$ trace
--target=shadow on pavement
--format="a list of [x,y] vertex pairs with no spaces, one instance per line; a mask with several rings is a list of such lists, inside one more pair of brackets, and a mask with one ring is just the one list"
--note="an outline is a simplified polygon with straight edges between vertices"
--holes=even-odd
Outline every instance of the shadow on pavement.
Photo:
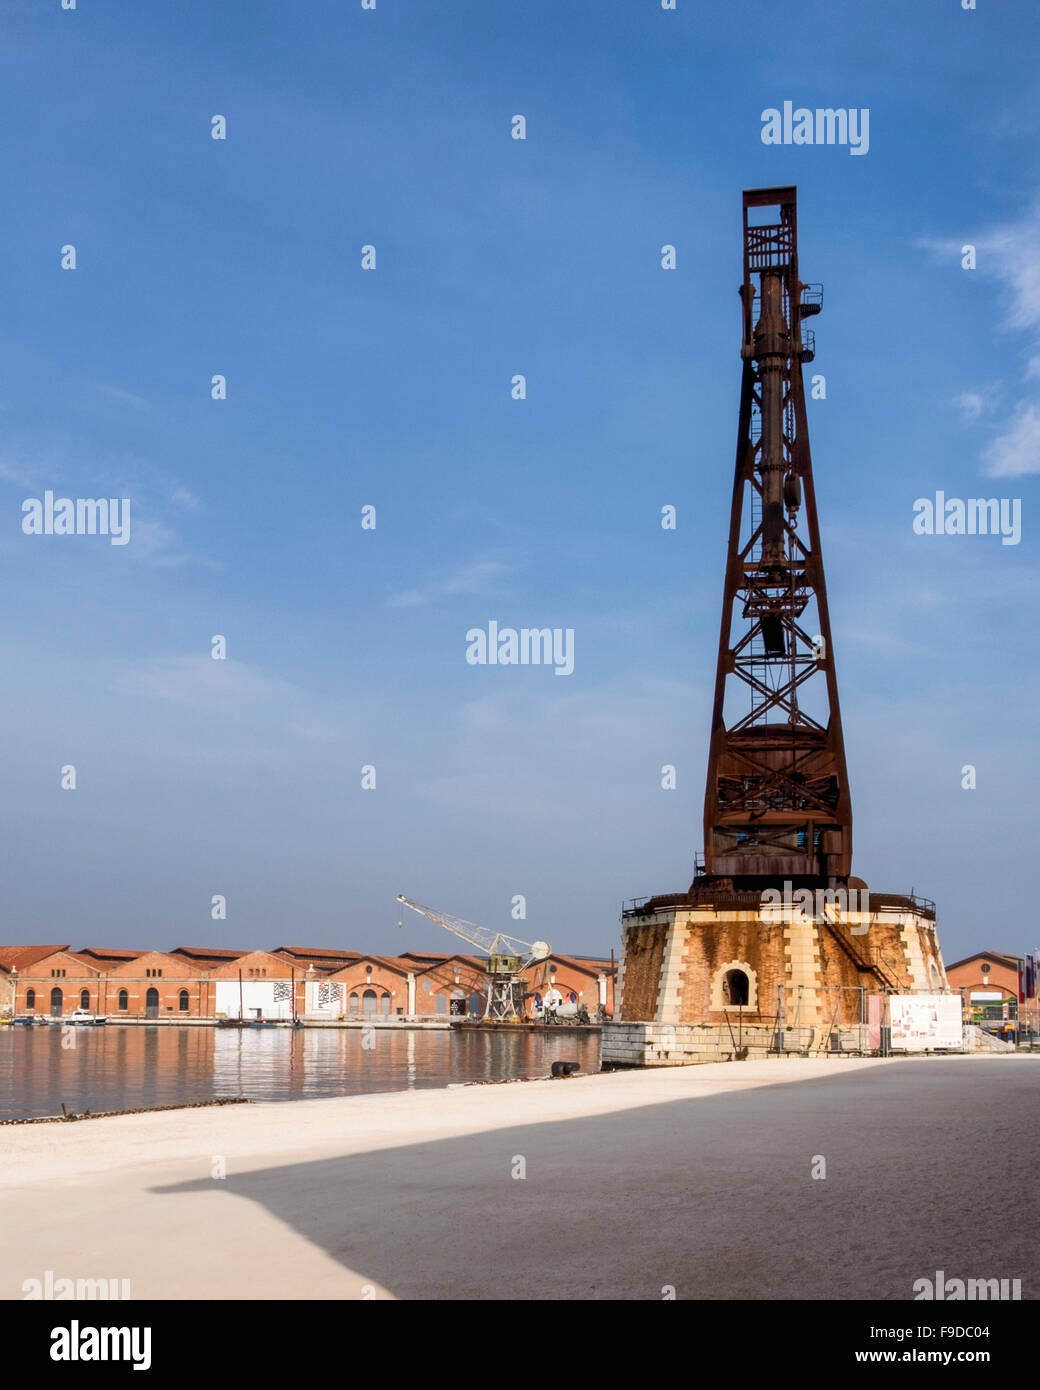
[[[913,1299],[913,1282],[943,1269],[949,1277],[1022,1278],[1022,1298],[1036,1298],[1040,1194],[1028,1175],[1035,1160],[1040,1068],[1029,1059],[989,1062],[937,1059],[843,1073],[837,1060],[833,1076],[660,1104],[603,1115],[515,1127],[227,1176],[220,1189],[265,1206],[273,1215],[361,1276],[344,1276],[343,1298],[360,1297],[369,1278],[402,1299],[480,1300],[661,1299],[670,1285],[679,1299]],[[213,1191],[212,1181],[196,1181],[154,1189],[169,1194]],[[811,1177],[817,1155],[826,1160],[826,1178]]]

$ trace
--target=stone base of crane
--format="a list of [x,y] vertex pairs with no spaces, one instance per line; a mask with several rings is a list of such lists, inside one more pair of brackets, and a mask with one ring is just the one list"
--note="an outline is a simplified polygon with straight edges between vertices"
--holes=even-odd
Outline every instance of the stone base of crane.
[[886,995],[938,995],[950,993],[937,936],[934,903],[912,895],[856,889],[856,907],[793,907],[757,891],[736,890],[724,881],[701,878],[685,893],[662,895],[624,910],[617,1016],[600,1034],[603,1066],[670,1066],[784,1055],[868,1055],[883,1049],[881,1006]]

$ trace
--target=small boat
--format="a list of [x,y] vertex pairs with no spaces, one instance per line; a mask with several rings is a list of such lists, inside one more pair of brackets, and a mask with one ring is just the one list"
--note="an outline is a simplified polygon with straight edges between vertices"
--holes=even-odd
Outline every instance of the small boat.
[[223,1028],[246,1028],[251,1026],[251,1021],[247,1019],[224,1017],[217,1020],[217,1026]]
[[107,1022],[107,1017],[93,1014],[87,1009],[77,1008],[70,1013],[67,1017],[55,1020],[60,1023],[91,1026],[104,1026]]

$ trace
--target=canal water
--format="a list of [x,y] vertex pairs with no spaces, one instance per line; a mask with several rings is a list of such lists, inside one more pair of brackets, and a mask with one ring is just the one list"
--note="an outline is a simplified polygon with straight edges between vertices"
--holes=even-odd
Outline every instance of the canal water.
[[229,1029],[165,1026],[45,1028],[0,1028],[0,1120],[61,1114],[62,1104],[76,1113],[199,1102],[228,1097],[275,1101],[440,1087],[456,1084],[548,1076],[553,1060],[577,1060],[586,1073],[599,1069],[599,1033],[505,1033],[340,1029]]

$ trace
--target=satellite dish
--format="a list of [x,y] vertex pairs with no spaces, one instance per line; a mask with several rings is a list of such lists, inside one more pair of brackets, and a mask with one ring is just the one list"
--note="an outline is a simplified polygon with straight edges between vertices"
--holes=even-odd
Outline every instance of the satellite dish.
[[532,960],[542,960],[548,957],[551,953],[551,947],[549,943],[545,941],[537,941],[532,944],[531,949]]

